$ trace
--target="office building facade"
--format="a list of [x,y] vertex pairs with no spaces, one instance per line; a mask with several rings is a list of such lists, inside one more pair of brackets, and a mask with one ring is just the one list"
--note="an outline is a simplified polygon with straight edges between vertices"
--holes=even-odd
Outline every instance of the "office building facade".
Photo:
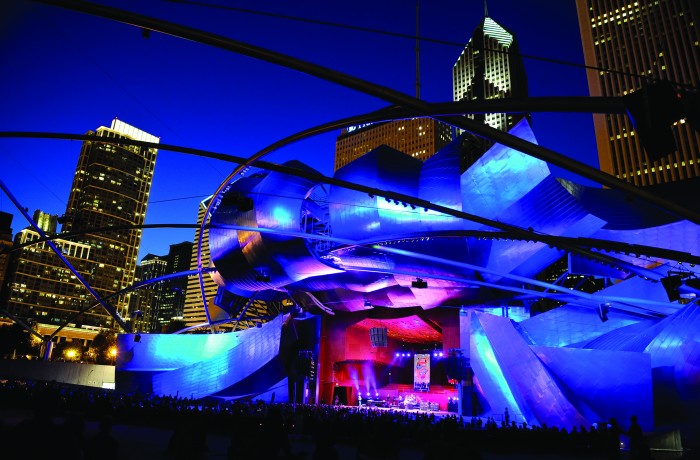
[[[192,276],[187,279],[187,285],[183,311],[184,320],[188,327],[202,324],[207,322],[207,317],[204,307],[201,289],[198,276]],[[209,197],[198,204],[197,225],[194,237],[194,243],[192,247],[189,266],[190,270],[197,270],[198,266],[197,260],[198,244],[202,222],[204,221],[207,207],[211,201],[211,197]],[[208,274],[203,274],[204,291],[207,303],[212,305],[217,291],[217,285]],[[209,231],[205,228],[202,238],[202,251],[201,258],[204,268],[208,268],[209,254]]]
[[[161,329],[174,320],[184,320],[184,307],[187,289],[188,277],[172,278],[165,282],[165,288],[161,296],[160,309],[158,317],[158,321]],[[193,242],[182,242],[177,244],[172,244],[166,257],[168,274],[180,273],[189,270],[190,266]]]
[[[57,220],[63,224],[62,233],[73,233],[70,237],[54,239],[54,243],[78,272],[100,297],[104,298],[130,286],[134,280],[137,256],[141,239],[141,229],[124,229],[124,227],[143,225],[158,149],[127,146],[85,140],[82,146],[65,214],[61,218],[37,211],[33,216],[45,233],[55,235]],[[68,321],[76,325],[100,328],[112,328],[115,322],[102,306],[88,308],[97,302],[45,242],[30,243],[40,238],[39,233],[29,227],[15,237],[15,244],[29,244],[14,254],[3,295],[9,312],[30,321],[58,326]],[[132,139],[157,143],[160,139],[114,118],[109,128],[104,126],[88,133],[104,138],[106,142],[117,142],[121,139]],[[128,318],[128,294],[108,300],[121,317]],[[120,227],[114,231],[94,231],[107,227]]]
[[[152,332],[160,332],[160,323],[159,318],[161,314],[161,310],[163,294],[167,289],[166,282],[157,282],[145,286],[139,289],[135,294],[138,299],[136,310],[131,310],[131,317],[133,318],[134,330]],[[142,258],[140,265],[137,269],[138,275],[140,282],[146,282],[165,275],[168,271],[167,257],[154,255],[149,253]],[[135,305],[132,302],[132,309]]]
[[[106,327],[107,323],[103,309],[99,306],[88,308],[96,302],[81,284],[77,282],[75,276],[62,262],[45,241],[39,241],[41,237],[38,232],[30,228],[25,228],[16,235],[14,244],[17,249],[11,259],[3,291],[2,301],[8,313],[29,323],[42,323],[57,326],[67,322],[75,326]],[[99,270],[99,263],[92,258],[93,247],[89,244],[56,238],[53,242],[71,264],[86,281],[91,282]],[[84,310],[82,314],[77,313]]]
[[452,130],[450,126],[430,118],[412,118],[407,119],[349,127],[342,130],[336,141],[335,161],[334,168],[335,171],[381,145],[386,145],[402,152],[412,157],[424,160],[449,143],[452,137]]
[[[99,269],[93,274],[90,284],[100,296],[106,296],[129,286],[133,283],[142,233],[140,229],[93,233],[95,229],[109,227],[138,226],[144,223],[158,149],[84,141],[82,147],[63,222],[63,232],[86,232],[74,239],[91,246],[91,260],[98,263]],[[116,142],[120,139],[131,139],[155,143],[159,142],[159,138],[114,118],[109,128],[101,127],[91,134]],[[123,318],[128,317],[128,295],[113,299],[112,304]]]
[[[587,71],[590,94],[594,96],[628,96],[657,81],[669,81],[680,95],[689,89],[697,90],[700,79],[700,29],[697,24],[700,19],[700,7],[695,0],[576,0],[586,65],[593,67]],[[641,186],[672,182],[700,175],[698,156],[700,149],[700,137],[682,117],[671,126],[676,145],[675,151],[664,155],[651,154],[644,149],[639,137],[627,116],[599,114],[593,116],[601,170]]]
[[[452,69],[453,101],[485,100],[511,98],[524,98],[528,96],[527,79],[518,45],[514,35],[490,18],[486,11],[484,19],[474,31],[471,38],[459,56]],[[467,116],[502,131],[507,131],[523,118],[523,114],[493,113],[473,114]],[[470,152],[467,167],[475,161],[493,144],[488,141],[484,141]]]

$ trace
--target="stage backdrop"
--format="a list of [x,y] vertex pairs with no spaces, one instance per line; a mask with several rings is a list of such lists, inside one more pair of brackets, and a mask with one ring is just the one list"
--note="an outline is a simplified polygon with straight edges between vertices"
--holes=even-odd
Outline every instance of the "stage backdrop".
[[430,354],[414,354],[414,391],[429,392],[430,390]]

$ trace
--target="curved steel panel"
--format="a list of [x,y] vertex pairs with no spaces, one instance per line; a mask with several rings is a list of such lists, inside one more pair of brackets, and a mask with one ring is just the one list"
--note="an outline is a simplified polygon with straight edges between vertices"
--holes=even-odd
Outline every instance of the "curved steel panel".
[[[340,272],[313,256],[302,238],[277,234],[225,229],[212,229],[210,233],[210,244],[213,262],[221,276],[215,281],[231,289],[255,291],[281,287],[306,277]],[[303,200],[314,184],[305,179],[274,173],[257,174],[247,180],[238,180],[226,193],[211,220],[212,226],[234,225],[296,231],[301,231],[301,211]],[[238,209],[241,195],[252,199],[253,210],[244,211]],[[285,164],[296,168],[311,169],[298,162],[294,161]]]
[[[432,203],[458,210],[462,210],[462,197],[460,191],[460,186],[462,143],[468,133],[464,133],[425,161],[420,172],[418,197]],[[421,227],[425,232],[448,230],[463,230],[476,228],[478,225],[455,217],[443,215],[429,211],[420,213]]]
[[[548,166],[545,162],[500,144],[495,144],[461,176],[462,207],[464,211],[491,219],[498,218],[499,214],[522,198],[550,174]],[[536,139],[527,121],[523,118],[509,133],[536,144]]]
[[[405,233],[407,225],[419,226],[421,209],[412,209],[409,205],[387,201],[384,197],[373,196],[335,186],[330,189],[330,218],[334,236],[356,240]],[[419,176],[422,162],[387,146],[382,145],[335,172],[335,178],[417,197]]]

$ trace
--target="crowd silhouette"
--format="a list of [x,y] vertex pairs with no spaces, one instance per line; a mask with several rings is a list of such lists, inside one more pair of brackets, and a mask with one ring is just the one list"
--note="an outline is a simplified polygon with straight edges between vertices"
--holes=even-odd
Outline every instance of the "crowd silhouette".
[[[246,401],[197,400],[182,398],[120,393],[115,391],[29,381],[0,381],[0,408],[34,408],[33,416],[14,425],[2,424],[0,433],[11,458],[19,458],[29,445],[38,457],[100,458],[105,459],[119,458],[120,447],[111,433],[112,424],[156,427],[173,431],[170,441],[164,448],[167,458],[180,459],[207,458],[206,437],[208,433],[231,436],[227,459],[292,459],[300,456],[292,451],[292,441],[299,440],[311,441],[314,447],[306,456],[315,460],[334,460],[339,458],[338,443],[356,447],[356,460],[399,459],[401,448],[423,450],[425,460],[452,458],[480,459],[483,453],[580,456],[615,459],[620,457],[620,434],[629,433],[632,447],[625,458],[650,459],[644,436],[634,416],[629,431],[623,431],[614,419],[589,427],[577,427],[567,430],[551,426],[531,426],[513,421],[473,418],[462,421],[455,415],[439,416],[434,413],[319,404],[313,405]],[[99,433],[84,439],[85,420],[99,421]]]

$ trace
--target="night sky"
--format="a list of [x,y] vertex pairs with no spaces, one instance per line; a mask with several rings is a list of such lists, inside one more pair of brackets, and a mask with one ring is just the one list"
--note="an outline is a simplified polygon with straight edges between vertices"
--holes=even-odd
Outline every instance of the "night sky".
[[[247,157],[275,141],[315,125],[385,107],[388,103],[298,72],[189,41],[155,33],[145,36],[139,28],[51,6],[22,0],[12,0],[0,5],[0,92],[0,131],[44,131],[82,134],[108,124],[115,117],[161,138],[162,142]],[[217,1],[221,5],[270,13],[276,16],[245,13],[200,3],[143,0],[100,3],[186,25],[280,52],[410,94],[415,94],[415,40],[280,17],[283,15],[409,35],[415,35],[415,0],[354,1]],[[79,141],[0,139],[0,178],[31,214],[35,209],[63,215],[80,149]],[[574,0],[489,0],[489,17],[514,33],[523,54],[581,64],[583,60]],[[421,99],[432,102],[452,101],[451,68],[485,12],[482,0],[424,0],[420,6],[420,35],[456,44],[460,46],[424,42],[421,46]],[[197,203],[214,191],[234,165],[160,150],[145,223],[196,223]],[[590,114],[533,114],[533,128],[540,144],[593,166],[599,166]],[[530,96],[588,96],[585,74],[582,68],[525,58]],[[299,159],[324,174],[331,175],[337,131],[292,145],[266,158],[272,162]],[[193,240],[194,230],[155,230],[144,231],[139,261],[147,252],[165,256],[170,244]],[[0,193],[0,210],[14,214],[14,233],[28,225],[5,195]],[[583,182],[565,171],[555,170],[558,175]]]

